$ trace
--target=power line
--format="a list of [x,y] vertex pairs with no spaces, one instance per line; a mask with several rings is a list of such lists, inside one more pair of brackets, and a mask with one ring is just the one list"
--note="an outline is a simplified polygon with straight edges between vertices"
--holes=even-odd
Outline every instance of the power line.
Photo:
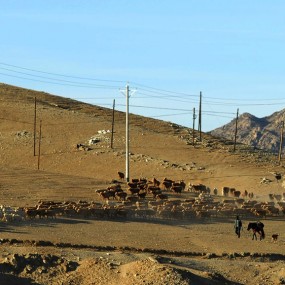
[[[186,96],[190,96],[195,97],[200,95],[194,94],[196,95],[186,93],[173,91],[162,89],[157,88],[144,85],[139,83],[133,82],[131,82],[132,84],[143,87],[144,88],[139,88],[142,90],[150,92],[154,92],[153,91],[153,90],[158,91],[160,92],[155,92],[153,93],[159,94],[163,94],[164,96],[166,92],[167,93]],[[152,91],[149,91],[150,90]]]
[[[229,101],[241,101],[240,97],[239,99],[237,98],[225,98],[227,99],[223,98],[213,97],[205,96],[205,98],[219,100],[226,101],[224,100]],[[285,98],[272,98],[268,99],[262,99],[262,101],[270,101],[285,100]],[[252,99],[242,98],[242,101],[255,101],[258,99]]]
[[152,116],[152,118],[166,117],[171,116],[177,116],[184,115],[188,115],[194,112],[192,111],[193,112],[188,111],[190,112],[178,113],[175,114],[171,113],[173,114],[158,115]]
[[[86,88],[116,89],[122,87],[120,86],[100,85],[91,83],[71,81],[47,77],[31,74],[9,69],[1,67],[1,69],[30,76],[51,80],[64,82],[69,84],[61,84],[57,82],[52,82],[44,80],[40,80],[12,75],[10,74],[0,73],[2,75],[21,79],[40,82],[45,83],[67,86]],[[197,97],[198,99],[199,94],[189,94],[184,92],[180,92],[163,89],[149,86],[139,83],[135,82],[130,82],[133,84],[141,87],[140,90],[147,92],[151,92],[151,95],[140,91],[140,94],[154,98],[172,100],[171,98],[179,99],[180,97],[180,102],[196,102],[186,97]],[[105,82],[109,82],[124,83],[125,81],[118,80],[104,79],[95,78],[89,77],[84,77],[48,72],[44,71],[10,64],[2,62],[0,62],[0,66],[1,65],[23,70],[26,70],[38,73],[51,75],[82,80],[87,80]],[[230,106],[235,106],[237,105],[229,102],[236,101],[240,101],[240,99],[232,98],[222,98],[216,97],[204,96],[204,103],[219,105]],[[254,103],[248,104],[249,103],[237,104],[240,106],[255,106],[276,105],[281,104],[277,102],[275,103]],[[264,99],[261,101],[276,101],[285,100],[285,98],[272,98],[268,99]],[[224,102],[207,101],[207,99],[221,100]],[[242,101],[256,101],[256,99],[247,99],[247,98]],[[161,95],[163,96],[156,96],[152,94]],[[181,100],[181,98],[187,99],[189,100]]]
[[[193,111],[194,110],[184,109],[175,108],[167,107],[160,107],[150,106],[134,105],[130,105],[130,107],[139,108],[149,109],[162,110],[180,111],[183,111],[192,113]],[[206,113],[223,114],[232,114],[234,115],[235,113],[230,112],[212,111],[204,111],[201,113]],[[117,106],[126,106],[122,104],[121,104],[117,104]]]
[[78,84],[81,86],[83,85],[87,87],[107,87],[117,88],[121,87],[119,86],[101,85],[89,83],[82,83],[77,81],[73,81],[60,79],[53,78],[44,76],[36,75],[24,72],[16,71],[9,69],[0,67],[0,69],[16,73],[21,74],[22,74],[34,77],[41,78],[45,79],[58,81],[67,83]]
[[80,87],[83,88],[92,88],[101,89],[99,88],[106,89],[118,89],[118,87],[112,86],[103,85],[91,86],[73,84],[61,83],[57,82],[53,82],[42,80],[40,80],[29,78],[13,75],[6,74],[4,73],[0,73],[2,75],[15,78],[27,80],[37,82],[52,84],[64,86]]
[[[265,106],[272,105],[272,106],[276,105],[280,105],[280,102],[274,103],[250,103],[252,104],[246,103],[223,103],[211,101],[204,101],[205,104],[217,105],[224,106],[238,106],[236,105],[241,106]],[[259,102],[261,101],[260,99]]]
[[[150,106],[134,105],[130,105],[130,107],[135,108],[151,109],[160,110],[169,110],[174,111],[172,110],[179,111],[190,111],[187,109],[179,109],[173,108],[161,107],[157,108],[159,107]],[[122,104],[121,104],[117,104],[117,106],[126,106]]]
[[104,79],[93,78],[89,77],[81,77],[77,76],[67,75],[56,73],[47,72],[34,69],[26,68],[27,67],[22,67],[5,63],[1,62],[0,63],[1,65],[10,66],[8,67],[13,67],[24,70],[27,70],[40,73],[46,74],[59,76],[63,77],[79,79],[86,80],[100,81],[105,82],[111,82],[124,83],[124,81]]
[[189,98],[188,100],[184,99],[184,100],[179,98],[182,98],[179,96],[169,95],[161,96],[157,96],[150,94],[145,93],[140,91],[138,91],[138,94],[141,94],[146,96],[148,96],[143,98],[151,98],[162,99],[162,100],[166,99],[172,101],[189,103],[190,102],[194,103],[198,101],[195,101],[195,99],[191,99]]

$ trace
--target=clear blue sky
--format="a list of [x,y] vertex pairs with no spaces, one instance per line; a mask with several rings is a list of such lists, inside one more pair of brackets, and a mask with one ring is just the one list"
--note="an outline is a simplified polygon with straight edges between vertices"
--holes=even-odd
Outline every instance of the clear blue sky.
[[130,112],[177,123],[186,126],[192,127],[193,107],[198,113],[199,105],[199,93],[202,92],[202,131],[208,131],[221,126],[234,119],[238,108],[240,113],[248,112],[258,117],[264,117],[284,108],[285,100],[285,16],[285,0],[266,1],[262,0],[159,0],[107,0],[33,0],[0,0],[1,5],[0,16],[1,37],[0,48],[0,82],[43,91],[111,108],[116,99],[116,109],[125,111],[125,98],[121,91],[129,83],[130,88],[137,91],[130,97]]

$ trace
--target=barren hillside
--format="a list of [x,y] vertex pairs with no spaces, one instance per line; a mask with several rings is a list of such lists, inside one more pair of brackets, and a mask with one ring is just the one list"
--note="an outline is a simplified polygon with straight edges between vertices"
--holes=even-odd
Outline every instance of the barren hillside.
[[[276,112],[269,116],[261,118],[258,118],[248,113],[245,113],[239,116],[238,120],[237,131],[237,141],[244,144],[261,149],[273,152],[274,153],[278,153],[280,149],[280,141],[282,121],[284,121],[284,108],[282,111]],[[231,122],[225,125],[210,132],[212,135],[227,139],[234,140],[235,131],[236,125],[236,120],[232,120]]]
[[[266,240],[252,242],[252,232],[246,230],[246,223],[256,217],[244,215],[244,230],[238,243],[233,230],[234,211],[224,215],[200,217],[138,216],[86,216],[73,207],[73,215],[67,214],[49,217],[26,218],[18,221],[6,219],[7,210],[40,206],[43,201],[61,202],[65,205],[109,205],[124,206],[125,201],[103,200],[95,190],[108,188],[113,180],[119,180],[118,171],[125,172],[125,113],[115,111],[113,149],[111,145],[112,110],[42,93],[2,84],[0,88],[0,161],[1,165],[0,184],[0,202],[2,218],[0,222],[0,283],[5,285],[22,284],[53,284],[96,285],[115,284],[126,285],[149,284],[163,285],[196,284],[284,284],[285,239],[281,236],[284,216],[271,216],[264,221],[266,229]],[[276,156],[241,144],[237,145],[234,153],[232,141],[216,138],[203,133],[201,142],[195,134],[193,145],[193,130],[170,123],[130,114],[130,179],[138,178],[157,179],[161,181],[165,178],[196,184],[202,183],[210,189],[216,203],[223,203],[222,187],[227,186],[238,190],[253,193],[256,201],[268,201],[271,193],[282,195],[284,191],[282,185],[284,169],[281,162],[280,166]],[[163,190],[173,203],[188,202],[200,198],[187,188],[181,194]],[[273,243],[270,238],[272,233],[279,233],[279,240]],[[149,193],[145,203],[156,202],[155,198]],[[281,181],[276,181],[274,172],[281,173]],[[36,105],[36,135],[34,138],[34,123]],[[120,181],[123,188],[127,188],[125,181]],[[213,195],[215,186],[219,192]]]
[[[69,175],[92,179],[94,183],[108,183],[113,179],[117,179],[117,171],[125,171],[125,114],[121,112],[115,112],[115,119],[113,145],[113,150],[111,146],[112,110],[86,104],[68,99],[1,84],[0,89],[1,133],[1,166],[6,169],[19,169],[36,173],[39,162],[40,173],[47,172],[56,175]],[[229,142],[217,139],[203,133],[202,142],[195,138],[195,146],[192,145],[192,130],[171,123],[134,115],[130,115],[130,178],[147,177],[182,179],[188,182],[202,182],[207,184],[211,187],[220,187],[227,185],[239,188],[248,188],[255,191],[254,187],[259,183],[260,178],[264,177],[271,171],[278,169],[276,164],[277,158],[262,152],[256,153],[248,147],[238,144],[236,153],[232,153],[233,145]],[[34,124],[35,96],[37,100],[36,109],[36,140],[34,157]],[[76,148],[77,143],[87,145],[89,150],[80,150]],[[40,162],[38,158],[40,120],[41,128]],[[239,181],[241,176],[247,177],[246,186]],[[87,142],[92,138],[96,138],[97,142],[91,145]]]

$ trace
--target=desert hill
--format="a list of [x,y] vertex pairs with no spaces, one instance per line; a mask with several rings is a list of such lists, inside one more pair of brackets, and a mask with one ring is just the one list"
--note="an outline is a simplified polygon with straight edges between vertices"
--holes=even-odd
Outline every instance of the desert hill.
[[[0,160],[2,169],[2,187],[7,189],[24,185],[21,179],[31,179],[31,184],[44,189],[46,184],[38,181],[50,179],[57,181],[59,177],[65,182],[54,182],[54,187],[70,193],[71,186],[75,189],[100,187],[109,183],[114,179],[118,179],[117,171],[125,172],[125,113],[116,111],[112,149],[111,144],[112,110],[45,93],[2,84],[0,88],[0,106],[1,118],[0,143],[1,151]],[[271,172],[277,171],[282,172],[283,168],[278,165],[276,156],[252,148],[239,143],[234,154],[232,141],[213,137],[208,134],[203,133],[201,143],[196,132],[193,147],[193,134],[191,129],[168,122],[130,114],[130,179],[142,177],[162,179],[166,177],[178,180],[183,180],[187,183],[203,183],[213,188],[220,188],[226,185],[251,191],[256,192],[256,187],[262,178],[269,175],[273,179]],[[36,141],[34,154],[34,130],[35,98],[36,96]],[[40,122],[41,120],[41,129],[40,158],[38,154],[39,148]],[[86,146],[85,151],[75,148],[79,144]],[[96,143],[89,145],[90,138],[95,139]],[[20,179],[10,179],[16,173]]]
[[[276,112],[269,116],[261,118],[258,118],[248,113],[244,113],[238,118],[237,137],[237,141],[243,144],[250,145],[257,148],[266,150],[275,153],[279,152],[280,145],[281,125],[284,120],[284,116],[285,108],[282,111]],[[236,119],[225,125],[210,132],[213,136],[223,137],[227,139],[233,140],[235,132],[236,124]]]
[[[50,284],[98,285],[115,284],[126,285],[149,284],[163,285],[197,284],[284,284],[285,240],[281,230],[284,222],[284,215],[265,218],[266,240],[252,242],[252,232],[246,230],[247,222],[258,217],[244,217],[244,230],[239,240],[232,229],[235,212],[226,215],[201,218],[196,217],[178,218],[105,217],[85,216],[76,212],[72,215],[18,220],[0,219],[0,283],[5,285],[22,284]],[[92,203],[106,205],[95,190],[106,189],[114,179],[118,180],[118,171],[125,172],[125,113],[116,111],[115,117],[113,149],[111,145],[112,110],[41,92],[0,84],[0,165],[0,216],[18,207],[39,206],[42,201],[62,202],[66,205],[84,205]],[[235,153],[232,141],[203,133],[201,142],[196,132],[191,129],[168,122],[130,114],[130,179],[136,178],[184,180],[188,184],[204,184],[212,190],[215,186],[218,190],[215,199],[222,202],[221,189],[226,186],[254,193],[254,200],[267,201],[270,193],[283,194],[282,182],[275,180],[274,172],[284,173],[283,165],[278,163],[277,156],[238,142]],[[186,191],[181,194],[167,192],[172,203],[197,198],[198,194]],[[272,242],[269,236],[273,233],[279,233],[280,237],[277,242]],[[36,142],[34,150],[34,123],[36,105]],[[122,201],[110,200],[109,204],[124,205]],[[146,201],[157,202],[150,194]],[[122,188],[127,185],[122,181]]]

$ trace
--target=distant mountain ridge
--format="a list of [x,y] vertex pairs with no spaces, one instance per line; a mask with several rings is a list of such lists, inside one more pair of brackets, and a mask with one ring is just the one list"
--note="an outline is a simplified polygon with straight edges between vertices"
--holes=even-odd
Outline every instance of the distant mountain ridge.
[[[258,118],[253,115],[249,113],[244,113],[238,117],[237,132],[237,142],[244,144],[250,145],[259,149],[263,149],[277,153],[279,152],[281,136],[281,131],[282,121],[284,121],[285,109],[274,113],[272,115],[261,118]],[[231,122],[223,126],[210,131],[210,134],[217,137],[224,138],[231,140],[234,140],[236,125],[236,121],[234,118]]]

